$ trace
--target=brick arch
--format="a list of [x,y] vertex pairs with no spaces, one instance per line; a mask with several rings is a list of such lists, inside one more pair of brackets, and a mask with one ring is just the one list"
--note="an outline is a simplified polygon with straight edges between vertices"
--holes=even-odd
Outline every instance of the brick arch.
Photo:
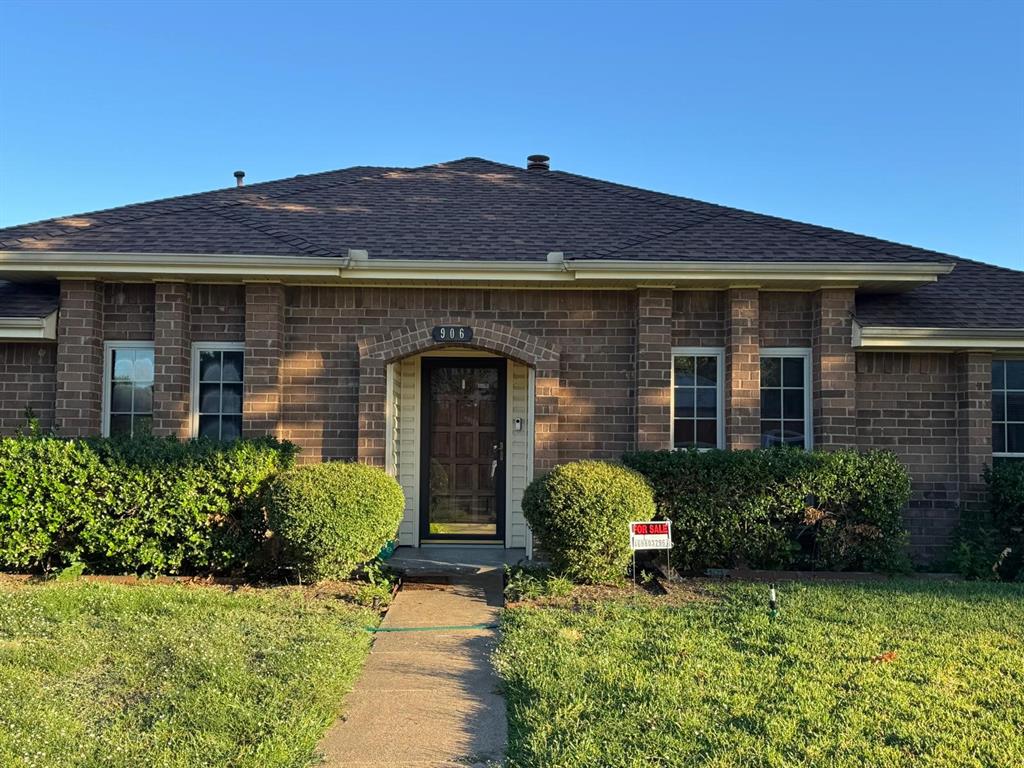
[[[486,321],[453,318],[431,323],[405,327],[365,337],[357,343],[359,358],[359,392],[357,453],[359,461],[381,467],[385,465],[386,429],[387,365],[400,359],[434,349],[455,346],[481,350],[518,361],[533,368],[535,372],[534,431],[534,458],[536,475],[547,471],[557,463],[558,407],[560,388],[560,353],[557,347],[544,343],[536,337],[508,326]],[[467,325],[473,327],[473,341],[465,344],[438,343],[432,337],[432,329],[437,325]]]

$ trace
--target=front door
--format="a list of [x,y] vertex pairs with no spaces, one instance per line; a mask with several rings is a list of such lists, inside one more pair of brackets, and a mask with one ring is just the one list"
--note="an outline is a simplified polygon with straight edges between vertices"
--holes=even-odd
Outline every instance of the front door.
[[422,381],[422,415],[420,540],[488,541],[504,542],[506,360],[494,358],[428,358],[423,358]]

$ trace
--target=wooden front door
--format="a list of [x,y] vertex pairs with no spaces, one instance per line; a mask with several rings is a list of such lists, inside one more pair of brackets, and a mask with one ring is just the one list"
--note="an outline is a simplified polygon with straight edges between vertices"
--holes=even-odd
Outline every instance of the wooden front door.
[[420,540],[470,540],[503,542],[505,524],[505,452],[506,360],[487,358],[424,358],[422,372],[422,415]]

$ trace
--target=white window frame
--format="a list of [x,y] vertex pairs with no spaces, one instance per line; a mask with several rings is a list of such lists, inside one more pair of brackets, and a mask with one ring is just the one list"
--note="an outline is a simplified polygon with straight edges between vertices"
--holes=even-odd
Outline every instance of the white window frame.
[[[133,340],[123,341],[109,340],[103,342],[103,350],[104,360],[103,365],[102,412],[101,433],[103,437],[110,437],[110,412],[112,365],[113,351],[117,349],[133,349],[146,348],[154,350],[154,362],[155,360],[155,341],[139,340]],[[156,377],[154,369],[154,391]]]
[[[200,354],[205,351],[240,351],[245,353],[245,342],[221,342],[201,341],[192,343],[190,381],[190,433],[193,439],[198,437],[199,419],[199,362]],[[244,414],[245,388],[244,357],[242,378],[243,392],[243,412]],[[243,417],[243,436],[244,434],[244,415]]]
[[[1019,459],[1024,458],[1024,452],[1011,452],[1007,451],[999,452],[994,451],[994,442],[992,445],[992,454],[993,458],[1000,458]],[[1022,357],[1015,355],[1006,355],[997,357],[993,356],[992,363],[1001,362],[1005,363],[1013,361],[1018,362],[1022,362]],[[1006,414],[1004,410],[1004,418],[1001,422],[997,422],[993,419],[993,423],[1003,424],[1014,423],[1005,418]],[[1005,372],[1004,375],[1004,387],[998,391],[1006,392],[1010,390],[1005,389]],[[993,393],[997,390],[993,387],[990,391],[990,400]],[[993,416],[994,414],[994,406],[990,406]],[[1020,390],[1013,389],[1015,392]]]
[[[721,347],[673,347],[671,351],[670,370],[670,410],[669,449],[676,450],[686,450],[675,448],[674,439],[675,404],[675,357],[680,356],[692,356],[715,357],[717,365],[716,408],[717,434],[717,442],[715,449],[725,449],[725,423],[724,400],[725,349]],[[708,448],[697,448],[701,451],[713,450]]]
[[[811,374],[812,356],[812,348],[781,347],[783,348],[761,348],[759,352],[761,361],[764,357],[787,358],[800,358],[804,360],[803,373],[804,401],[804,426],[805,436],[804,449],[808,451],[813,450],[813,415],[812,411],[813,401],[811,387],[812,378]],[[759,436],[760,434],[760,421],[764,419],[762,415],[759,419]],[[759,384],[759,400],[761,388]]]

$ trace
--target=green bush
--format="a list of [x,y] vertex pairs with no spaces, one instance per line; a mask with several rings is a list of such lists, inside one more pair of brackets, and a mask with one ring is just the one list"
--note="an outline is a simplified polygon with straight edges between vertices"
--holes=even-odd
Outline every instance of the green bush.
[[280,538],[283,563],[295,567],[301,578],[312,580],[347,578],[360,565],[373,559],[387,542],[395,536],[404,511],[404,496],[398,483],[381,469],[356,463],[333,462],[299,467],[280,475],[269,485],[265,500],[270,530]]
[[92,572],[196,573],[250,568],[258,553],[265,526],[254,502],[269,477],[292,463],[295,447],[269,438],[220,443],[205,440],[181,441],[171,438],[102,439],[70,440],[32,433],[25,436],[0,438],[0,566],[31,571],[59,569],[73,562],[84,562]]
[[522,503],[523,512],[556,571],[573,580],[588,583],[618,582],[625,576],[630,557],[628,522],[651,520],[656,512],[651,489],[640,475],[622,466],[596,461],[579,461],[558,466],[544,477],[534,480],[526,489]]
[[804,452],[792,448],[749,451],[676,451],[636,452],[625,455],[623,463],[644,475],[653,487],[659,513],[673,521],[673,564],[682,571],[697,572],[713,567],[731,567],[743,564],[756,568],[818,567],[836,569],[903,570],[908,567],[902,512],[911,492],[908,473],[891,452]]
[[999,579],[1007,581],[1024,581],[1024,461],[1002,460],[984,470],[983,477],[987,488],[986,503],[982,508],[962,508],[960,522],[954,535],[951,563],[958,572],[971,579]]

